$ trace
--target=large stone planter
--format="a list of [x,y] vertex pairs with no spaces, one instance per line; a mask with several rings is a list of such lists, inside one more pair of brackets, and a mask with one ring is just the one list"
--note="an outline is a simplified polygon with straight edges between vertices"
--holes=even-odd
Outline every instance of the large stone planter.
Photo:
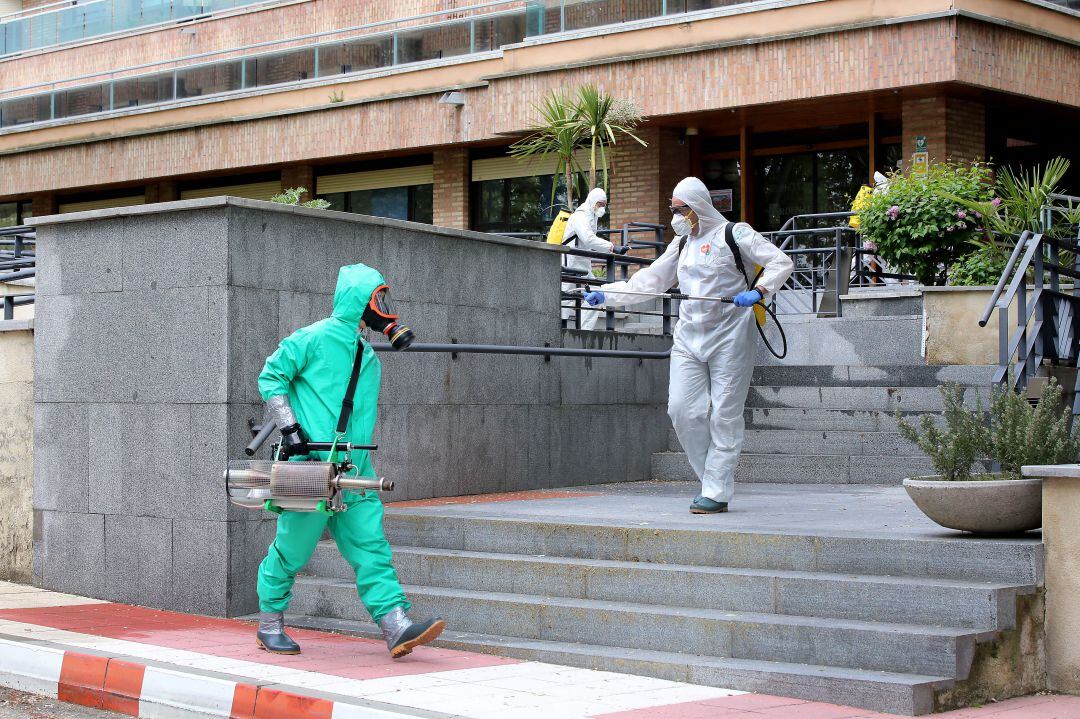
[[1010,534],[1036,529],[1042,526],[1042,479],[967,481],[945,481],[935,476],[905,479],[903,484],[908,494],[921,511],[940,526],[983,535]]

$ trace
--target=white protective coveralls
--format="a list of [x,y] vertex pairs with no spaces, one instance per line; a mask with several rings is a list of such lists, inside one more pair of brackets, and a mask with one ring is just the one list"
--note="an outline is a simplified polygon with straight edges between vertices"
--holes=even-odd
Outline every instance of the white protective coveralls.
[[[573,212],[564,229],[563,241],[572,236],[575,237],[565,247],[601,252],[611,252],[614,244],[596,235],[598,219],[596,204],[607,201],[606,192],[601,188],[595,188],[588,195],[583,203]],[[591,273],[592,258],[570,255],[563,255],[563,268]],[[590,308],[583,304],[581,329],[593,329],[603,312]],[[563,302],[562,319],[572,319],[575,315],[575,301]],[[563,291],[570,291],[582,285],[564,282],[561,286]]]
[[[734,476],[744,436],[744,407],[754,365],[757,345],[757,332],[753,310],[719,302],[683,300],[675,329],[670,364],[668,413],[693,470],[702,482],[702,496],[718,502],[729,502],[734,492]],[[682,294],[732,297],[747,290],[747,279],[740,274],[723,236],[727,219],[714,208],[708,189],[699,179],[691,177],[678,182],[672,196],[686,203],[698,217],[697,233],[686,237],[680,253],[681,238],[676,237],[661,257],[626,281],[607,284],[599,288],[605,295],[605,306],[645,302],[651,298],[621,294],[620,290],[656,293],[666,291],[677,283]],[[755,264],[765,268],[756,284],[773,296],[791,274],[794,265],[791,259],[746,223],[736,223],[732,232],[752,282]]]

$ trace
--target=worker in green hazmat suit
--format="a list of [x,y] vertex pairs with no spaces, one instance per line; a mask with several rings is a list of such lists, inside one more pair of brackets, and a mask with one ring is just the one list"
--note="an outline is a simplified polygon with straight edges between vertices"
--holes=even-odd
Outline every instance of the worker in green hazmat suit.
[[[371,443],[376,418],[382,366],[372,347],[358,333],[365,325],[387,335],[396,349],[405,349],[413,340],[412,332],[398,322],[386,282],[378,271],[361,263],[340,268],[330,317],[300,329],[284,339],[266,362],[258,380],[259,390],[282,437],[282,453],[293,460],[328,458],[326,453],[309,453],[307,441],[329,442],[334,438],[355,363],[359,362],[359,374],[343,440],[357,445]],[[346,511],[334,513],[283,511],[279,514],[276,537],[259,569],[257,586],[261,609],[257,643],[271,653],[298,654],[301,648],[285,633],[283,612],[288,606],[296,574],[308,562],[326,527],[356,574],[356,589],[364,606],[381,629],[393,658],[404,656],[416,646],[435,640],[444,627],[440,618],[414,624],[405,614],[410,607],[392,564],[391,550],[382,530],[383,508],[377,492],[345,493]],[[375,476],[368,451],[352,454],[359,476]]]

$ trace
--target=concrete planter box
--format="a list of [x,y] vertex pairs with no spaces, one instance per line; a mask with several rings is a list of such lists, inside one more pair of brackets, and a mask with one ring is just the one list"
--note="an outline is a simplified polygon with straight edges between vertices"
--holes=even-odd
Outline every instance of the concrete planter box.
[[932,520],[941,526],[982,535],[1012,534],[1036,529],[1042,526],[1042,479],[949,481],[941,480],[939,476],[904,479],[903,486],[918,508]]

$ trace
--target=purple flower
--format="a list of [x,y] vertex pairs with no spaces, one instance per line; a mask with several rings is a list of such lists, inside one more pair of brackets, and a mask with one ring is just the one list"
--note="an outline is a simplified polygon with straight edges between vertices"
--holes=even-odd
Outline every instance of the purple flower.
[[965,211],[961,209],[962,210],[958,210],[956,214],[958,218],[962,220],[967,218],[967,214]]
[[888,217],[892,220],[896,220],[900,212],[900,208],[895,205],[889,208],[887,212]]
[[996,197],[992,199],[991,204],[995,208],[1001,205],[1002,201],[1002,199],[998,197]]
[[982,217],[981,213],[980,213],[976,211],[974,213],[975,218],[977,219],[981,219]]
[[876,253],[878,248],[877,249],[876,243],[871,240],[865,240],[863,246],[863,248],[868,251]]

